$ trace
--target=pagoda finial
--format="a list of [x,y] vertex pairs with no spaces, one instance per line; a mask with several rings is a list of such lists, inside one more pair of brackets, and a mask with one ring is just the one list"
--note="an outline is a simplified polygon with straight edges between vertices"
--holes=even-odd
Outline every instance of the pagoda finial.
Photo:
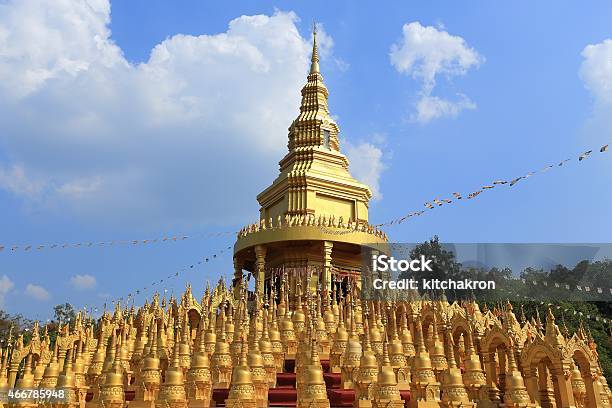
[[311,59],[311,63],[310,74],[316,73],[320,73],[319,68],[319,59],[317,43],[316,39],[317,33],[317,29],[316,22],[313,21],[313,47]]

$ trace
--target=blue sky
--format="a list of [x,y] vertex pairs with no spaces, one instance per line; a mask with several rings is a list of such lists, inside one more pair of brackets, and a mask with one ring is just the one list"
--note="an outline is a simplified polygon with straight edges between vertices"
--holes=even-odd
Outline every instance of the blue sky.
[[[259,2],[150,1],[108,2],[104,0],[50,2],[0,0],[0,243],[4,245],[142,239],[174,234],[194,235],[235,230],[257,218],[255,195],[271,182],[286,148],[286,129],[296,113],[308,63],[311,21],[321,24],[322,69],[330,94],[330,109],[337,119],[354,175],[374,184],[380,198],[371,202],[370,221],[377,223],[423,208],[423,202],[458,191],[468,193],[496,179],[513,178],[609,142],[612,135],[612,4],[604,1],[589,2],[589,6],[570,2],[385,2],[374,7],[364,2]],[[610,186],[612,166],[609,156],[597,153],[587,160],[559,168],[507,188],[497,188],[469,202],[454,203],[387,230],[393,241],[418,242],[437,234],[446,242],[611,242]],[[0,251],[0,292],[5,309],[46,320],[53,305],[67,300],[78,306],[98,304],[165,277],[234,242],[228,236],[153,245],[33,251]],[[166,287],[176,291],[188,280],[197,288],[231,270],[231,256],[225,253],[213,262],[173,279]],[[438,109],[419,116],[418,103],[439,102]]]

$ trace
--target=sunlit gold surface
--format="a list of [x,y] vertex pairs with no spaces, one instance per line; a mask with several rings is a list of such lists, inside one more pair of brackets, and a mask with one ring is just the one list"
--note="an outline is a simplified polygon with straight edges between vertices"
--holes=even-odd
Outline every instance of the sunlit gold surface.
[[[0,408],[5,407],[8,393],[16,387],[64,390],[66,400],[42,405],[47,407],[94,408],[207,408],[218,404],[238,408],[264,408],[278,387],[279,375],[295,376],[295,401],[286,401],[290,406],[328,408],[334,391],[354,393],[354,408],[518,407],[569,408],[610,408],[610,392],[598,360],[597,345],[582,326],[575,335],[560,331],[551,310],[547,311],[545,328],[540,321],[518,321],[510,304],[499,304],[492,310],[481,310],[475,301],[449,303],[444,297],[434,300],[416,295],[408,301],[389,297],[384,301],[361,300],[361,246],[386,252],[386,234],[368,224],[369,188],[350,177],[347,159],[339,152],[338,127],[330,116],[315,43],[310,72],[303,90],[300,113],[289,129],[289,152],[281,161],[280,176],[257,197],[261,205],[260,221],[240,231],[234,250],[234,280],[230,286],[223,279],[196,299],[190,284],[178,298],[155,295],[150,302],[127,309],[118,303],[112,313],[105,311],[97,321],[79,312],[75,321],[61,326],[54,341],[46,330],[41,336],[37,323],[26,341],[23,334],[6,339],[0,369]],[[244,270],[251,272],[256,282],[254,292],[249,292]],[[23,398],[10,406],[35,407],[37,402]],[[325,379],[338,380],[339,388],[331,389]],[[330,132],[328,145],[323,130]]]

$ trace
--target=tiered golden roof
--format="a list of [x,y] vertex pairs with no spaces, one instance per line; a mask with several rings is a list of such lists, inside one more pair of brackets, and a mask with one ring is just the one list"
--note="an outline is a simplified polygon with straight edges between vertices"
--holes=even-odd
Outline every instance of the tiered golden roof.
[[310,215],[333,217],[349,222],[368,222],[368,203],[372,193],[367,185],[357,182],[348,172],[348,160],[340,151],[339,128],[330,114],[328,103],[329,93],[320,71],[315,29],[311,65],[306,84],[303,88],[299,115],[289,127],[288,144],[288,153],[280,162],[280,173],[275,182],[256,197],[261,205],[260,219],[265,220],[283,218],[287,215],[305,216]]

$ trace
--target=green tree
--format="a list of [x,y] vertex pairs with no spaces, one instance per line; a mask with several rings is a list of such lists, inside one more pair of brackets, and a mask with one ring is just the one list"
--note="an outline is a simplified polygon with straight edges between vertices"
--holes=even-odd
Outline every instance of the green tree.
[[59,322],[66,323],[74,321],[76,317],[76,313],[73,306],[69,303],[65,303],[54,306],[54,310],[55,320]]
[[435,236],[431,239],[421,244],[416,245],[410,252],[410,259],[417,259],[423,256],[427,259],[433,260],[431,265],[433,272],[410,272],[411,277],[406,274],[400,275],[400,279],[412,277],[416,279],[447,279],[459,276],[461,269],[461,264],[456,261],[454,253],[446,249],[440,244],[438,236]]
[[32,321],[23,317],[21,314],[12,315],[0,309],[0,339],[7,339],[9,331],[11,326],[13,327],[12,331],[14,337],[21,333],[24,328],[32,326]]

